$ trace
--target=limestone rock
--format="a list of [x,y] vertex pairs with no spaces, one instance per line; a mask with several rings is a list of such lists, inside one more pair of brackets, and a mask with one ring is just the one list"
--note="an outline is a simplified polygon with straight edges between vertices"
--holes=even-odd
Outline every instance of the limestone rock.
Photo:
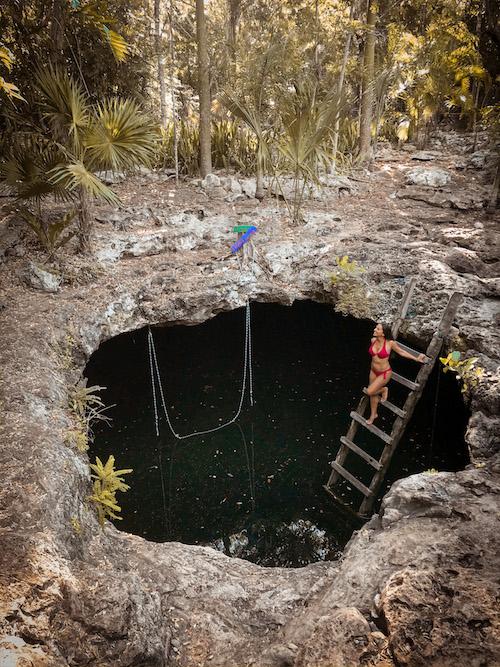
[[500,451],[500,418],[494,415],[488,416],[479,411],[473,414],[467,426],[467,439],[473,460],[477,461],[481,461],[492,456]]
[[28,643],[19,637],[9,635],[0,638],[0,667],[28,667],[32,666],[41,667],[68,667],[68,662],[61,657],[57,657],[49,654],[45,646]]
[[412,160],[423,161],[432,161],[439,157],[438,153],[434,151],[427,151],[419,150],[421,151],[416,151],[412,153],[411,158]]
[[231,203],[238,201],[243,201],[247,199],[246,195],[242,193],[230,193],[224,197],[224,200]]
[[372,631],[368,622],[357,608],[348,607],[338,610],[333,610],[319,619],[307,641],[300,649],[295,662],[289,663],[295,667],[330,667],[338,665],[344,667],[357,667],[363,664],[369,664],[390,667],[394,664],[387,653],[387,660],[382,661],[380,654],[387,650],[387,640],[382,633]]
[[460,273],[471,273],[480,276],[487,276],[489,273],[488,266],[482,262],[474,251],[462,248],[457,248],[450,251],[446,256],[444,260],[452,269]]
[[201,182],[201,187],[206,190],[221,187],[221,181],[219,177],[212,173],[208,173],[205,177]]
[[467,167],[473,169],[479,170],[480,169],[484,169],[489,155],[487,151],[477,151],[471,155],[467,159]]
[[350,193],[356,191],[357,189],[353,181],[347,177],[336,174],[325,174],[320,177],[320,182],[325,186],[335,189],[340,193],[341,192]]
[[121,183],[126,179],[126,173],[119,171],[115,172],[107,170],[109,171],[103,171],[95,172],[96,176],[107,185],[113,185]]
[[255,198],[256,190],[256,180],[251,178],[240,179],[240,184],[243,192],[247,197],[251,198]]
[[458,191],[448,190],[440,190],[434,191],[424,187],[413,186],[409,186],[396,193],[397,197],[403,199],[410,199],[423,202],[432,206],[447,208],[453,208],[465,211],[470,210],[478,210],[483,208],[487,199],[487,195],[482,188],[478,187],[471,189],[462,189]]
[[397,162],[401,159],[398,151],[394,150],[390,147],[384,146],[383,145],[379,147],[378,146],[375,155],[375,161],[392,162]]
[[56,272],[40,266],[34,262],[30,261],[27,268],[26,275],[26,279],[29,284],[36,289],[47,292],[54,293],[59,291],[60,286],[62,283],[62,276]]
[[[470,250],[460,261],[495,260],[494,230],[490,220],[473,213],[455,214],[454,225],[432,225],[432,216],[419,217],[424,207],[409,200],[389,210],[365,197],[318,206],[305,225],[293,230],[284,222],[284,207],[260,207],[240,220],[257,224],[258,267],[239,266],[236,258],[227,258],[236,221],[230,213],[199,213],[201,192],[191,186],[183,193],[192,208],[163,216],[160,230],[139,204],[126,212],[134,233],[119,232],[120,219],[98,229],[96,253],[113,253],[114,263],[100,266],[98,276],[83,286],[76,283],[54,296],[35,293],[17,281],[17,259],[9,255],[1,265],[2,293],[0,364],[1,376],[0,462],[3,475],[0,490],[0,571],[7,586],[0,586],[1,659],[46,667],[202,667],[356,666],[465,667],[499,664],[498,619],[498,511],[500,492],[499,416],[500,408],[499,334],[493,323],[500,320],[498,279],[454,271],[445,261],[452,248]],[[356,532],[339,561],[318,563],[298,569],[262,568],[208,548],[172,543],[156,544],[107,526],[102,531],[88,502],[90,487],[88,458],[63,441],[72,419],[65,407],[69,382],[77,381],[93,351],[108,338],[152,324],[200,324],[220,312],[243,306],[247,299],[285,304],[308,298],[331,302],[328,283],[335,256],[345,254],[364,265],[380,296],[380,318],[391,320],[408,275],[420,276],[403,333],[417,347],[433,334],[447,298],[456,289],[465,294],[453,331],[486,370],[485,377],[470,395],[472,417],[466,435],[473,463],[465,471],[414,475],[393,484],[378,513]],[[451,207],[456,193],[451,186],[444,193],[413,185],[409,190],[440,198],[431,205]],[[74,271],[91,271],[96,261],[68,255],[63,258]],[[384,196],[389,171],[379,179],[374,171],[369,184]],[[61,351],[71,336],[71,368],[62,368]],[[455,156],[465,151],[466,140],[458,134],[450,138]],[[76,516],[83,526],[77,534],[70,521]]]
[[[458,562],[443,558],[441,562],[417,572],[411,568],[395,573],[388,581],[381,594],[380,611],[388,630],[390,649],[398,666],[425,667],[432,665],[443,665],[461,667],[479,667],[486,664],[496,665],[500,655],[500,620],[496,603],[497,592],[488,579],[480,576],[472,582],[470,576],[470,565],[465,558]],[[458,545],[452,544],[450,550],[455,551]],[[484,563],[485,567],[491,567],[490,563]]]
[[415,167],[408,170],[405,175],[406,183],[410,185],[425,186],[436,188],[443,187],[451,181],[451,176],[449,172],[443,169],[435,167],[431,168],[423,167]]
[[239,181],[234,176],[230,176],[222,180],[221,183],[226,190],[231,193],[236,194],[242,194],[242,187]]

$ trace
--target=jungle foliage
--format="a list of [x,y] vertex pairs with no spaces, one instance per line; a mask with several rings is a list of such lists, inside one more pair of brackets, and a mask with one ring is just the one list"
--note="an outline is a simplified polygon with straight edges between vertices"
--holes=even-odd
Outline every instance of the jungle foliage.
[[107,519],[123,520],[118,514],[122,510],[117,503],[116,494],[118,491],[125,492],[131,487],[124,482],[123,475],[131,473],[133,469],[127,469],[115,470],[114,464],[115,462],[114,456],[110,455],[105,465],[97,456],[95,464],[89,464],[92,471],[91,478],[94,479],[92,493],[89,498],[95,506],[97,510],[100,525],[103,528]]
[[[75,233],[68,221],[77,210],[79,248],[90,249],[91,205],[96,196],[117,204],[117,197],[96,174],[101,170],[132,170],[138,165],[170,166],[178,173],[194,174],[200,169],[200,144],[204,145],[204,163],[257,176],[257,197],[262,197],[264,175],[278,180],[285,173],[294,179],[293,194],[286,197],[292,223],[298,224],[304,193],[325,173],[348,171],[369,159],[378,140],[402,144],[410,139],[423,148],[438,122],[473,131],[485,126],[498,136],[500,38],[497,3],[492,0],[439,0],[431,5],[421,0],[360,3],[355,0],[213,0],[202,4],[175,0],[25,0],[14,0],[0,5],[0,155],[2,180],[18,199],[20,217],[28,223],[50,256]],[[47,196],[69,203],[60,221],[47,221],[41,205]],[[203,138],[200,134],[200,91],[202,86],[204,103]],[[208,56],[201,71],[197,55],[201,49]],[[207,106],[207,69],[211,105]]]

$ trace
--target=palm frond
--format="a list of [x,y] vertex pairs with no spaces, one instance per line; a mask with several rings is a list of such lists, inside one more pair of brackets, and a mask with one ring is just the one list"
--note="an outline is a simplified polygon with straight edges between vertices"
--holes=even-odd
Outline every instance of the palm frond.
[[228,109],[233,116],[242,120],[253,133],[257,140],[257,146],[256,157],[263,170],[267,169],[270,159],[270,149],[267,138],[267,134],[263,126],[259,112],[253,105],[245,100],[241,100],[231,93],[226,90],[221,92],[218,97],[219,101]]
[[80,187],[84,188],[89,194],[96,198],[100,198],[113,205],[118,205],[120,201],[119,197],[94,174],[86,168],[83,162],[78,161],[71,164],[60,165],[50,171],[48,175],[50,182],[56,185],[60,185],[71,192]]
[[112,98],[97,106],[95,117],[85,137],[85,162],[91,169],[128,170],[140,165],[150,166],[153,162],[160,138],[159,130],[154,122],[145,114],[141,111],[135,102],[129,99]]
[[81,148],[83,134],[89,123],[91,114],[87,96],[80,84],[65,72],[51,66],[43,70],[38,70],[35,76],[35,84],[42,98],[41,110],[44,117],[54,132],[63,142],[70,141],[77,153]]
[[61,188],[50,182],[47,173],[63,161],[63,155],[56,144],[46,140],[43,136],[32,134],[26,134],[17,137],[10,149],[8,156],[0,165],[0,184],[10,191],[15,190],[17,200],[31,200],[38,201],[49,195],[53,195],[60,200],[68,200],[71,196]]
[[328,158],[325,143],[330,133],[338,113],[340,113],[338,96],[333,91],[321,100],[317,99],[316,92],[311,86],[297,85],[296,90],[289,104],[284,107],[281,115],[284,133],[277,147],[279,151],[295,170],[303,171],[305,177],[312,178],[320,164],[325,162]]
[[14,61],[14,57],[11,51],[4,45],[0,43],[0,62],[6,67],[9,72],[12,70],[12,66]]
[[103,23],[99,25],[99,30],[108,43],[116,60],[119,62],[125,61],[130,50],[130,47],[122,36],[118,33],[110,29]]
[[231,93],[227,91],[222,91],[218,96],[219,102],[230,111],[232,115],[243,120],[248,127],[253,131],[255,135],[259,137],[263,134],[261,122],[259,116],[253,107],[244,100],[241,100]]
[[14,84],[10,82],[5,81],[5,79],[0,76],[0,90],[5,92],[9,98],[20,99],[18,100],[26,101],[24,97],[21,94],[18,87]]

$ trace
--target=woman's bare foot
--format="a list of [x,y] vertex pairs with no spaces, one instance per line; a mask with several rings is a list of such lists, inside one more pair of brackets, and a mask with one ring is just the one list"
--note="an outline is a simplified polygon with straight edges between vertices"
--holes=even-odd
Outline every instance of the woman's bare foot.
[[381,402],[385,402],[387,400],[388,396],[388,388],[386,387],[385,386],[382,390],[380,400]]
[[370,425],[373,424],[374,420],[378,417],[378,414],[374,414],[376,415],[370,416],[370,418],[366,420],[366,423]]

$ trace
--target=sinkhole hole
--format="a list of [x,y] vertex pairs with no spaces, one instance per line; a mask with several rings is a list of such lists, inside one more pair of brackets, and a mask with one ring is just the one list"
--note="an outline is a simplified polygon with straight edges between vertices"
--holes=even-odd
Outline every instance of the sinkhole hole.
[[[110,408],[111,425],[97,424],[90,456],[105,459],[113,453],[118,468],[134,468],[127,480],[132,489],[120,496],[123,520],[116,523],[119,528],[154,541],[173,541],[209,546],[262,565],[298,567],[319,560],[336,559],[360,522],[355,517],[339,508],[324,490],[341,438],[349,428],[349,412],[354,409],[367,382],[370,360],[367,350],[374,323],[336,315],[331,306],[301,300],[291,307],[256,303],[251,305],[253,407],[247,391],[238,421],[217,432],[181,440],[174,438],[167,424],[158,395],[159,436],[156,435],[147,328],[120,335],[102,344],[90,359],[85,371],[89,384],[106,386],[100,395]],[[174,430],[180,435],[211,428],[231,419],[238,407],[242,382],[245,329],[245,309],[237,309],[196,326],[173,326],[152,328],[165,399]],[[429,469],[453,471],[462,469],[468,461],[464,435],[469,414],[461,398],[460,387],[452,374],[444,375],[436,365],[381,487],[377,503],[395,480]],[[384,443],[361,428],[360,443],[372,456],[379,457]],[[413,380],[419,364],[398,357],[390,362],[397,372]],[[408,390],[391,381],[389,401],[402,406]],[[394,415],[379,408],[378,427],[389,432]],[[369,472],[361,458],[354,468],[361,481]]]

